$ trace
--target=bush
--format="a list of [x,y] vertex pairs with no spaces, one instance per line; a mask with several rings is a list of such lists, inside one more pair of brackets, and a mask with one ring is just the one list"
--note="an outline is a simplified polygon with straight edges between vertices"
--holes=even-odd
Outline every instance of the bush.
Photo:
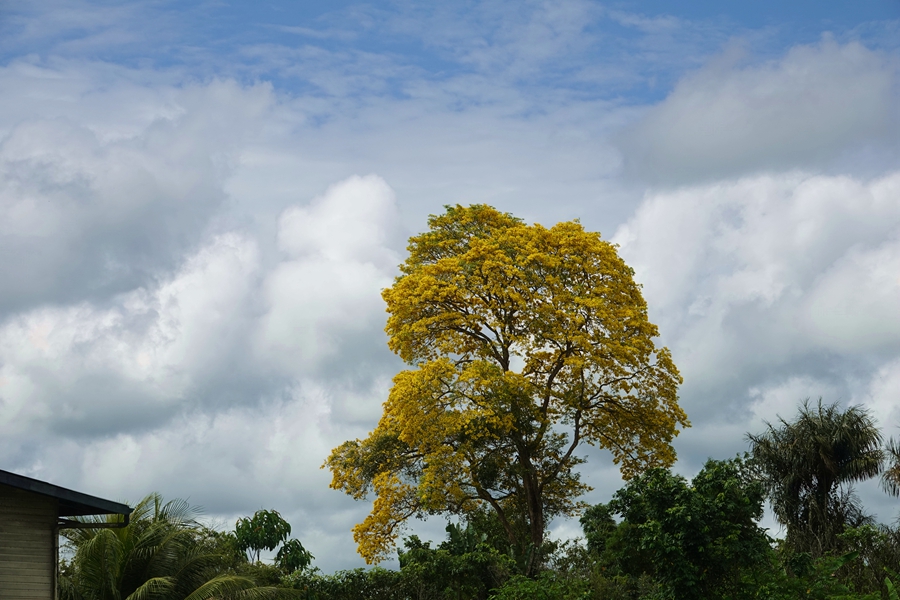
[[316,569],[305,571],[298,571],[284,578],[284,582],[294,589],[305,591],[303,598],[310,600],[405,600],[415,598],[407,590],[400,572],[377,567],[369,570],[360,568],[351,570],[338,571],[331,575],[323,575]]

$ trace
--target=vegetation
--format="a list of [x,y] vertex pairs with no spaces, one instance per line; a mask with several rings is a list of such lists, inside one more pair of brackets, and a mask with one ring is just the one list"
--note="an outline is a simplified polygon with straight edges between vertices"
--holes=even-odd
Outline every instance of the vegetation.
[[[689,422],[677,403],[678,373],[666,349],[654,348],[655,330],[632,274],[611,245],[571,221],[546,230],[485,206],[457,207],[429,220],[430,230],[410,240],[410,254],[393,286],[383,293],[388,305],[390,346],[411,368],[396,375],[379,424],[366,439],[349,441],[333,450],[325,464],[334,474],[331,486],[360,499],[374,491],[373,512],[353,530],[361,555],[370,563],[386,557],[409,516],[447,515],[446,539],[436,544],[411,536],[401,541],[398,572],[377,567],[324,574],[311,565],[313,558],[277,511],[264,509],[237,521],[234,531],[217,531],[202,525],[186,502],[150,495],[138,504],[125,527],[63,529],[67,549],[60,567],[60,600],[228,600],[289,597],[310,600],[697,600],[897,599],[900,580],[900,528],[875,524],[853,493],[853,484],[879,475],[886,492],[900,496],[900,443],[884,440],[871,415],[863,407],[802,403],[796,416],[749,435],[749,454],[727,460],[710,460],[691,481],[668,470],[675,458],[670,441]],[[577,499],[589,488],[579,480],[577,448],[584,442],[610,450],[627,483],[607,503],[588,507]],[[584,539],[553,542],[544,535],[553,517],[580,514]],[[767,500],[787,532],[784,539],[774,540],[759,524]],[[111,519],[84,519],[87,525],[122,525]],[[262,551],[278,550],[272,563],[261,561]]]
[[[747,575],[766,562],[770,548],[768,535],[756,523],[762,515],[764,494],[762,486],[749,475],[743,461],[737,459],[730,461],[709,461],[691,483],[662,469],[654,469],[633,480],[617,492],[608,506],[608,511],[621,516],[621,523],[608,528],[599,557],[618,572],[632,576],[646,574],[651,576],[665,595],[686,600],[740,596]],[[589,513],[585,518],[588,525],[594,513]],[[594,549],[598,548],[595,532]]]
[[617,256],[616,247],[571,221],[548,228],[532,225],[487,206],[450,207],[445,214],[429,218],[430,231],[410,239],[409,254],[394,285],[383,293],[388,312],[389,347],[412,367],[396,376],[377,428],[364,440],[348,441],[334,450],[325,463],[333,475],[331,486],[361,500],[374,491],[373,511],[353,532],[360,553],[369,563],[381,561],[391,550],[403,523],[412,516],[441,513],[466,517],[487,507],[495,513],[511,545],[529,557],[524,573],[537,574],[547,525],[553,517],[577,514],[583,507],[576,499],[590,488],[579,480],[577,447],[584,442],[609,450],[627,479],[650,467],[666,467],[676,460],[670,441],[689,422],[676,401],[680,377],[667,349],[653,346],[658,329],[647,319],[647,308],[631,269]]
[[[510,542],[496,512],[487,509],[470,513],[464,521],[448,523],[446,539],[436,545],[410,535],[399,552],[400,570],[360,569],[324,574],[309,565],[312,557],[297,539],[288,539],[290,527],[276,511],[262,511],[238,521],[234,531],[215,531],[197,522],[195,511],[181,500],[165,502],[155,493],[138,503],[128,526],[112,529],[63,529],[69,558],[62,562],[59,581],[61,600],[137,600],[155,598],[166,600],[240,599],[292,597],[313,600],[501,600],[675,599],[768,600],[820,599],[871,600],[895,597],[900,565],[900,528],[864,523],[856,526],[844,520],[826,549],[809,548],[803,536],[774,540],[758,525],[767,496],[774,504],[779,497],[757,456],[750,454],[728,460],[712,460],[690,481],[663,468],[650,469],[627,482],[607,503],[589,507],[581,517],[584,541],[551,542],[544,539],[538,572],[529,572],[530,557]],[[805,432],[821,440],[838,423],[852,422],[865,412],[858,407],[821,406],[828,418]],[[257,548],[272,550],[281,547],[272,564],[258,561]],[[802,404],[797,419],[782,422],[786,428],[811,413],[809,404]],[[868,445],[851,445],[863,458],[872,456]],[[89,524],[109,523],[103,520],[87,518]]]
[[[59,580],[59,596],[61,600],[141,600],[145,598],[164,600],[202,600],[214,598],[255,599],[293,596],[286,590],[260,586],[256,578],[235,567],[234,537],[211,532],[196,521],[196,512],[183,499],[164,502],[158,494],[151,494],[136,505],[127,526],[112,528],[70,528],[61,530],[72,558],[61,564]],[[121,514],[107,517],[81,519],[88,526],[120,524]]]
[[789,422],[783,419],[778,427],[769,424],[766,433],[759,435],[749,435],[752,453],[763,475],[776,517],[787,529],[787,540],[790,546],[818,557],[837,547],[839,534],[847,527],[857,527],[871,521],[864,513],[853,492],[852,483],[878,476],[884,459],[881,435],[871,416],[861,407],[851,407],[842,412],[836,404],[823,405],[821,400],[812,407],[808,401],[803,403],[795,420]]
[[872,600],[897,597],[893,582],[900,559],[900,530],[882,526],[845,527],[835,548],[819,557],[771,537],[759,525],[766,496],[766,485],[751,456],[709,461],[691,482],[662,468],[652,469],[628,482],[609,503],[591,506],[581,518],[585,542],[558,543],[546,553],[540,572],[529,577],[511,555],[504,556],[494,548],[489,520],[478,521],[479,525],[448,525],[447,538],[436,549],[414,537],[406,539],[399,572],[380,569],[347,571],[328,576],[305,570],[291,581],[310,598],[333,600],[356,598],[428,599],[559,600],[615,599],[678,600],[684,599],[773,600],[817,599]]
[[272,551],[281,546],[275,558],[276,565],[289,573],[304,568],[309,565],[313,557],[302,545],[297,539],[287,539],[291,532],[291,525],[282,518],[278,512],[273,510],[259,510],[251,517],[238,519],[235,528],[235,539],[238,547],[242,552],[246,552],[248,560],[255,560],[256,564],[260,562],[260,554],[262,550]]

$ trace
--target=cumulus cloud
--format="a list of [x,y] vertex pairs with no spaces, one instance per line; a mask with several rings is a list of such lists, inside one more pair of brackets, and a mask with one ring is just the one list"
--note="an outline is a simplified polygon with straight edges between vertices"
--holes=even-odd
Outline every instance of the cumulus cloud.
[[[288,207],[271,227],[281,255],[267,262],[256,239],[248,233],[228,232],[211,236],[170,274],[144,286],[95,302],[47,305],[11,314],[0,326],[0,460],[18,462],[29,474],[117,498],[122,490],[157,490],[171,497],[190,497],[214,514],[234,517],[264,505],[276,506],[295,519],[298,532],[320,540],[326,548],[340,545],[353,523],[361,520],[366,508],[329,490],[327,474],[319,469],[330,449],[348,438],[363,436],[376,420],[391,379],[378,355],[391,356],[384,347],[382,288],[391,284],[398,260],[392,246],[397,225],[395,194],[383,179],[373,175],[340,181],[309,204]],[[340,565],[356,565],[351,556]],[[330,373],[322,370],[334,358]]]
[[[156,92],[97,95],[90,99],[110,108],[112,114],[102,123],[72,118],[72,100],[52,94],[40,102],[46,111],[17,121],[8,112],[0,125],[0,313],[40,302],[70,302],[123,292],[147,283],[160,272],[169,271],[202,236],[226,199],[222,186],[232,167],[240,141],[248,135],[252,123],[270,104],[268,87],[244,89],[231,82],[214,82],[208,86],[170,89],[169,102],[160,102]],[[45,68],[40,74],[31,73],[31,79],[49,78],[52,84],[63,73]],[[27,100],[21,91],[2,101],[9,107]],[[16,79],[9,66],[0,79]],[[148,110],[141,115],[139,98]],[[119,99],[129,108],[117,108]]]
[[114,297],[110,306],[88,302],[39,308],[12,315],[0,328],[0,412],[4,435],[13,436],[47,428],[65,436],[109,434],[134,428],[152,428],[186,408],[228,406],[228,399],[212,397],[210,388],[236,376],[266,379],[277,365],[275,382],[251,384],[245,404],[255,404],[282,384],[310,375],[323,360],[341,349],[374,337],[382,347],[383,304],[379,291],[391,283],[398,257],[388,246],[397,218],[393,192],[381,178],[357,176],[335,185],[309,206],[287,208],[278,224],[278,241],[284,258],[267,268],[261,265],[257,242],[243,234],[218,234],[185,260],[175,273],[152,287],[142,287]]
[[811,291],[804,323],[820,346],[839,352],[847,353],[885,350],[889,352],[897,349],[900,331],[900,238],[895,231],[893,239],[886,240],[872,248],[864,241],[852,248],[821,276]]
[[900,396],[900,358],[894,358],[878,368],[869,381],[868,388],[863,396],[867,405],[881,417],[881,422],[885,429],[885,436],[900,437],[900,404],[898,400]]
[[679,183],[745,174],[753,171],[821,166],[852,151],[864,151],[873,144],[892,145],[900,132],[897,68],[896,60],[853,42],[843,45],[826,36],[819,44],[792,48],[785,56],[765,64],[742,67],[728,54],[679,82],[663,102],[649,110],[640,121],[621,135],[620,144],[630,174],[657,183]]
[[[366,177],[355,176],[331,187],[309,206],[288,208],[280,217],[278,227],[278,245],[285,258],[268,276],[264,284],[267,311],[262,320],[258,346],[266,362],[291,372],[301,365],[311,368],[342,350],[344,362],[354,353],[349,342],[352,334],[377,330],[383,320],[384,305],[380,298],[380,290],[390,286],[398,261],[396,253],[385,244],[391,243],[398,219],[394,193],[382,178],[371,175]],[[353,337],[357,345],[360,341],[358,335]]]
[[[653,319],[657,320],[685,378],[683,401],[697,428],[683,437],[715,435],[708,429],[732,421],[745,429],[780,414],[789,418],[802,398],[823,396],[826,400],[872,404],[883,420],[888,419],[879,385],[891,387],[893,363],[900,354],[900,201],[900,173],[895,172],[870,181],[847,177],[796,174],[761,176],[649,195],[634,217],[618,230],[615,239],[643,285]],[[739,436],[723,444],[739,451],[743,444]]]
[[234,345],[234,337],[240,336],[252,278],[257,266],[257,251],[253,242],[235,235],[221,235],[188,259],[174,276],[154,289],[141,288],[119,296],[109,308],[84,302],[68,306],[46,307],[20,313],[6,321],[0,329],[0,427],[4,436],[19,438],[41,432],[67,436],[94,436],[161,425],[185,402],[192,402],[192,392],[208,378],[219,376],[220,364],[228,359],[221,354]]
[[[202,508],[207,518],[230,528],[236,519],[261,508],[278,509],[293,526],[293,532],[318,559],[333,568],[357,567],[361,562],[352,551],[351,527],[363,519],[368,507],[328,488],[330,474],[319,468],[332,448],[346,439],[366,434],[363,429],[335,424],[330,410],[341,394],[354,392],[335,386],[324,387],[310,379],[297,382],[281,393],[254,406],[235,406],[217,411],[187,411],[164,426],[142,431],[125,431],[86,440],[59,438],[45,440],[31,474],[107,497],[135,503],[142,494],[157,490],[166,498],[184,498]],[[380,388],[355,397],[356,402],[378,408]]]

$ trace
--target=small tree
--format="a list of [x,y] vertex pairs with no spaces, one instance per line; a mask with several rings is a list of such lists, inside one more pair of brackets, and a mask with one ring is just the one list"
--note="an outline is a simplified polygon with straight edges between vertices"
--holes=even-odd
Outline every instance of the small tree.
[[252,517],[239,519],[236,523],[235,533],[240,549],[248,554],[248,559],[259,562],[261,550],[265,549],[271,551],[286,540],[291,532],[291,525],[282,518],[276,510],[259,510]]
[[275,560],[276,565],[288,574],[292,573],[297,570],[306,568],[311,562],[314,557],[310,552],[305,549],[299,540],[295,539],[289,539],[282,545],[277,554]]
[[422,590],[421,596],[430,592],[437,596],[455,599],[464,598],[472,600],[482,600],[487,598],[490,590],[497,587],[505,581],[514,567],[514,562],[510,557],[500,553],[487,542],[488,534],[479,531],[471,523],[465,526],[449,523],[446,528],[447,539],[436,548],[432,548],[429,542],[422,543],[416,535],[404,540],[405,550],[399,550],[399,560],[404,579],[411,588],[418,588]]

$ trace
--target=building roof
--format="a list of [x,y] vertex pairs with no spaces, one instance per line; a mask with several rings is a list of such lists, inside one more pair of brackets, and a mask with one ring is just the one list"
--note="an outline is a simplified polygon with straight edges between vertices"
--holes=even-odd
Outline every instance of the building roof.
[[116,514],[129,515],[133,509],[125,504],[100,498],[13,473],[6,471],[0,470],[0,485],[4,485],[57,499],[59,503],[59,516],[76,516],[110,514]]

